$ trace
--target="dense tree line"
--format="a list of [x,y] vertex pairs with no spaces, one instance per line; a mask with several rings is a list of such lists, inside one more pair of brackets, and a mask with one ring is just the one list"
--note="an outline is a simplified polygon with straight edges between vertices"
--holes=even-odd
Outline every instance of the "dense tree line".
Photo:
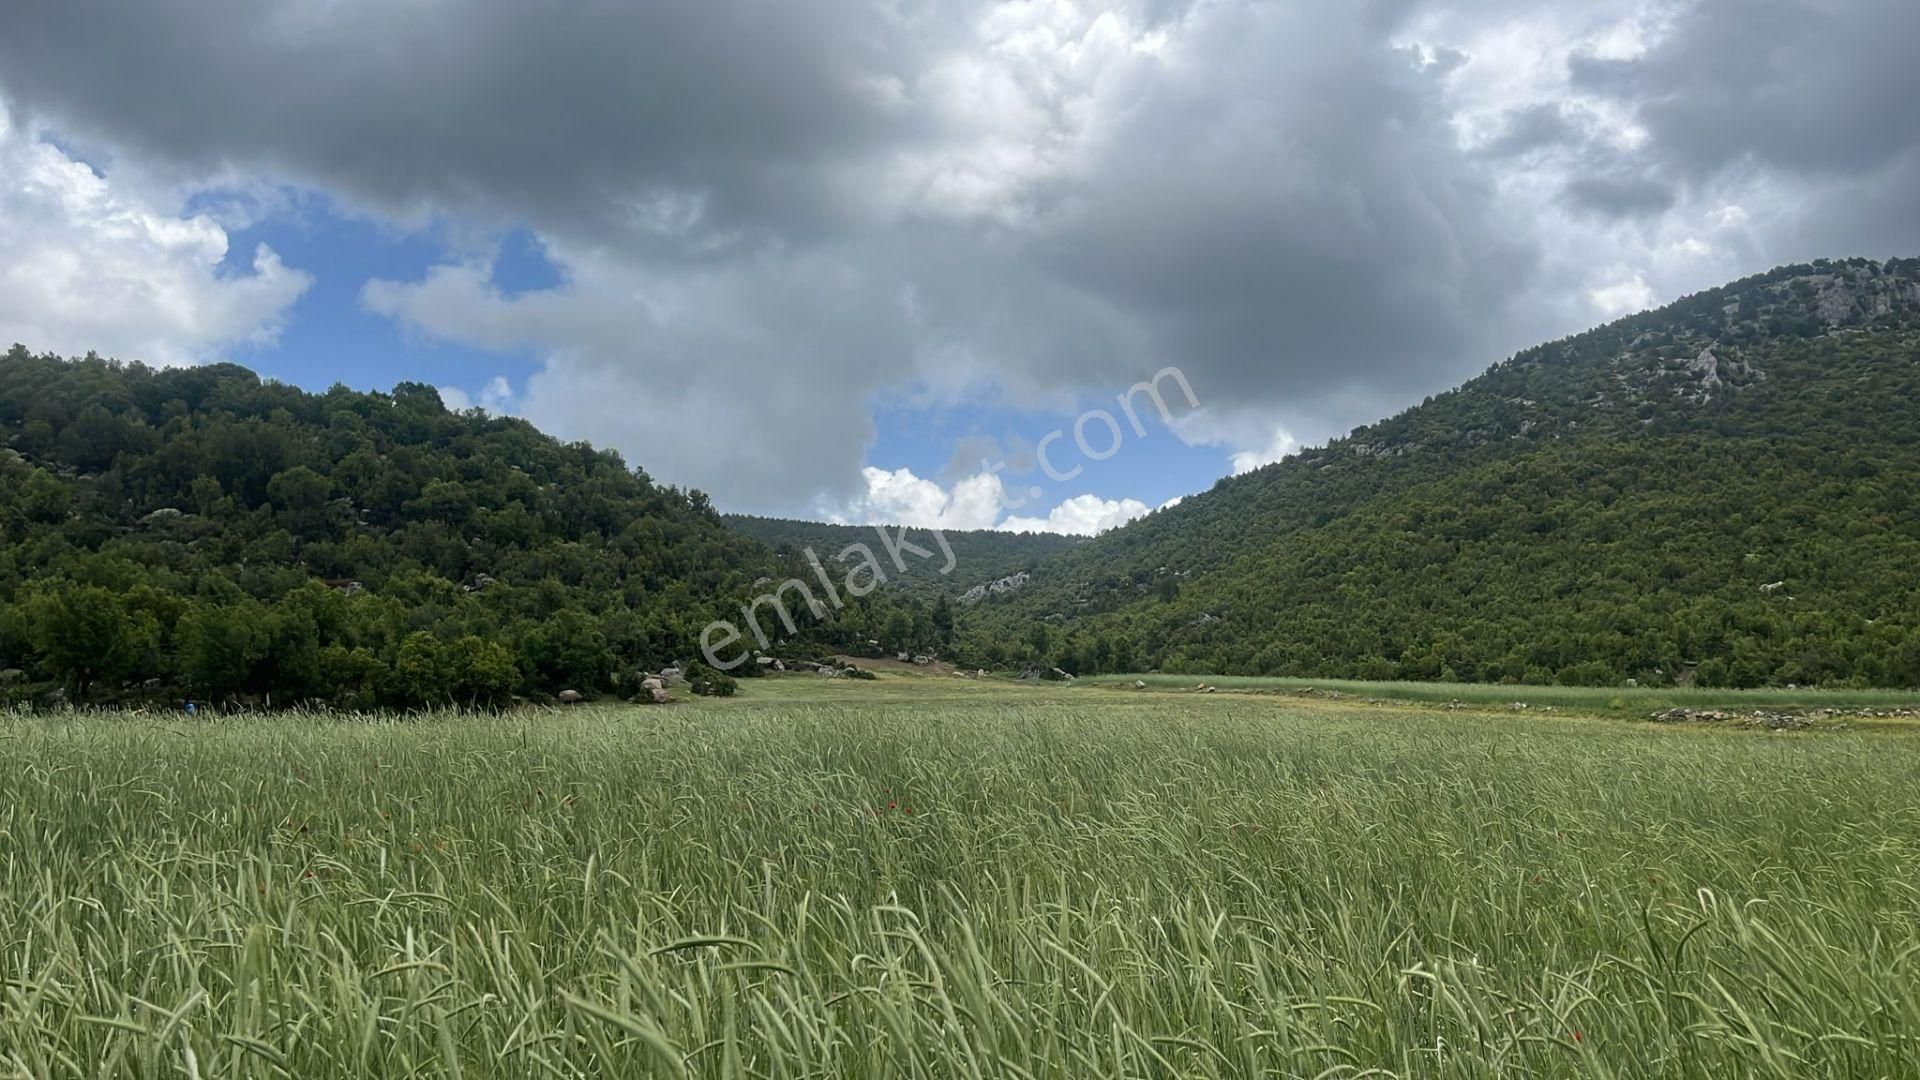
[[[447,411],[434,388],[406,383],[383,395],[336,387],[320,395],[266,381],[235,365],[159,370],[102,360],[34,356],[16,345],[0,362],[0,700],[58,696],[95,703],[194,699],[280,705],[317,701],[350,708],[493,704],[572,688],[586,694],[627,691],[629,673],[692,659],[706,623],[736,614],[761,580],[799,570],[759,542],[725,527],[703,494],[657,484],[610,452],[553,440],[519,419]],[[784,648],[805,653],[853,642],[870,650],[934,647],[943,637],[933,606],[874,595],[822,623],[807,618]]]

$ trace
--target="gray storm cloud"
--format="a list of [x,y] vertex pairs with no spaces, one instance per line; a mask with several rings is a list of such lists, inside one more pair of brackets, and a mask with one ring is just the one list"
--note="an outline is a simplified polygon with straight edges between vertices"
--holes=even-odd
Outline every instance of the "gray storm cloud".
[[[1765,176],[1795,200],[1791,211],[1763,222],[1777,259],[1801,259],[1827,255],[1910,256],[1920,249],[1920,111],[1910,105],[1920,97],[1920,64],[1913,63],[1913,42],[1920,39],[1920,6],[1905,0],[1702,0],[1680,12],[1671,31],[1642,56],[1611,61],[1578,54],[1569,59],[1575,87],[1625,104],[1649,134],[1642,152],[1665,175],[1711,191],[1733,177]],[[1641,204],[1629,194],[1626,210]]]
[[[739,509],[785,511],[858,492],[875,395],[897,391],[1055,403],[1114,391],[1171,362],[1187,372],[1229,450],[1329,436],[1444,387],[1541,334],[1572,331],[1608,309],[1595,298],[1695,288],[1769,257],[1853,254],[1857,243],[1916,243],[1916,176],[1912,4],[1703,0],[1622,47],[1619,26],[1653,26],[1652,5],[1309,4],[1227,0],[1104,5],[722,0],[699,4],[166,2],[129,6],[77,0],[0,14],[0,91],[21,115],[187,181],[242,176],[324,192],[357,211],[411,223],[429,218],[538,232],[566,284],[505,297],[462,255],[419,280],[367,282],[364,303],[416,331],[543,359],[515,406],[556,433],[616,445],[660,477],[706,488]],[[1532,55],[1531,83],[1502,76],[1502,47]],[[1487,140],[1462,134],[1475,109],[1494,117]],[[1765,207],[1792,204],[1805,212],[1761,219]]]

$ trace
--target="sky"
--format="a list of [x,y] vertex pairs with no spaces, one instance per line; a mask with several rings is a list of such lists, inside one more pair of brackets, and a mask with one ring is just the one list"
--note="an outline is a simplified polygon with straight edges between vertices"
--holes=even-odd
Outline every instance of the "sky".
[[[0,12],[0,337],[35,350],[169,365],[231,360],[309,389],[430,382],[450,406],[522,416],[557,437],[612,447],[659,481],[705,490],[725,510],[856,522],[1096,532],[1415,404],[1522,348],[1772,266],[1823,257],[1920,255],[1920,6],[1909,0],[1137,0],[702,0],[698,3],[210,0],[70,1]],[[1171,367],[1193,392],[1169,391],[1136,430],[1117,399]]]

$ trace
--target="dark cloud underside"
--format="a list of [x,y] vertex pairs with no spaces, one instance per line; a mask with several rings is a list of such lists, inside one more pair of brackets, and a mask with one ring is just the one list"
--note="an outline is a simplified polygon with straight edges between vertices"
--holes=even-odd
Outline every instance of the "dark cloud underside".
[[[1580,37],[1592,5],[1153,1],[1094,9],[1067,4],[720,0],[683,4],[178,1],[130,5],[74,0],[0,14],[0,91],[20,115],[182,181],[243,177],[325,191],[352,209],[409,223],[432,217],[481,231],[530,227],[565,273],[564,285],[505,298],[462,252],[423,280],[370,283],[367,305],[411,328],[493,349],[531,350],[545,365],[519,399],[527,414],[563,434],[614,443],[661,476],[713,489],[741,509],[790,511],[858,488],[875,397],[909,388],[942,401],[1002,392],[1036,404],[1113,390],[1169,363],[1186,369],[1224,438],[1242,448],[1272,442],[1272,424],[1315,439],[1397,409],[1544,333],[1597,317],[1588,295],[1650,274],[1663,291],[1767,255],[1911,254],[1920,244],[1920,64],[1920,7],[1909,0],[1697,0],[1636,53]],[[1458,99],[1487,35],[1408,43],[1426,26],[1535,33],[1563,82],[1543,99],[1500,88],[1490,137],[1462,139]],[[1731,233],[1732,202],[1799,208]],[[1564,251],[1594,251],[1591,265],[1567,266]],[[1633,143],[1607,128],[1628,121],[1643,134]]]

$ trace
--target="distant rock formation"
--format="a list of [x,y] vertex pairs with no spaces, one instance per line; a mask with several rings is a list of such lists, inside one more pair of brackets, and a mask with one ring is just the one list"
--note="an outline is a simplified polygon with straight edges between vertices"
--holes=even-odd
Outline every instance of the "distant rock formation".
[[1013,592],[1027,585],[1031,580],[1031,575],[1024,570],[986,583],[975,586],[960,595],[958,602],[969,605],[978,603],[991,595]]

